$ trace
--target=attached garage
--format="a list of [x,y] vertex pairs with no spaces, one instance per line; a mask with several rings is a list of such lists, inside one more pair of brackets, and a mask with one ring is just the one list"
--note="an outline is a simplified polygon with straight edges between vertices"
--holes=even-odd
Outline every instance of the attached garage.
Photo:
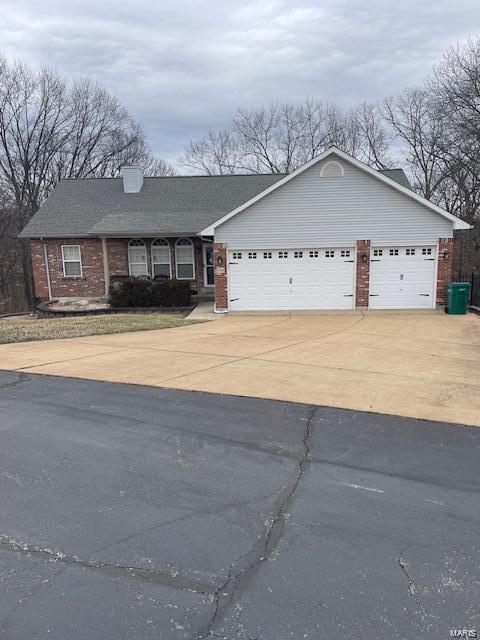
[[355,257],[355,247],[334,248],[318,248],[243,249],[229,252],[228,264],[230,293],[230,310],[269,310],[354,309]]
[[453,235],[454,229],[469,229],[469,225],[414,192],[402,170],[375,170],[341,151],[332,148],[276,182],[202,231],[202,235],[213,237],[214,249],[216,311],[282,310],[371,308],[376,309],[431,309],[445,301],[445,287],[452,276]]
[[369,307],[375,309],[426,309],[435,307],[435,300],[436,246],[417,246],[405,247],[375,247],[371,249],[370,268]]

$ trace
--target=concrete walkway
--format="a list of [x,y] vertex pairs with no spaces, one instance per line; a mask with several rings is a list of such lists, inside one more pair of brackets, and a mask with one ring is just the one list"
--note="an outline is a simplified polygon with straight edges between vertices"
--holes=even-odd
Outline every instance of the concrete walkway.
[[0,346],[0,369],[64,376],[293,401],[480,426],[480,316],[451,316],[438,312],[386,312],[352,313],[238,316],[181,328]]

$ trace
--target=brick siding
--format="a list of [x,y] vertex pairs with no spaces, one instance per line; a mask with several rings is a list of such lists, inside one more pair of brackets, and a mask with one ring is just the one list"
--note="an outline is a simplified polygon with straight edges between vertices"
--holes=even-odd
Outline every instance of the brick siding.
[[452,279],[454,244],[453,238],[439,238],[437,277],[437,304],[445,304],[447,300],[446,293],[446,286]]
[[356,307],[369,307],[369,284],[370,262],[370,240],[358,240],[357,245],[356,283]]
[[228,284],[227,261],[227,256],[226,245],[221,243],[214,243],[213,246],[214,255],[215,283],[215,310],[220,311],[228,310]]
[[[52,298],[76,297],[97,298],[105,296],[104,268],[102,243],[100,238],[59,238],[46,240],[52,293]],[[109,271],[110,276],[128,275],[128,245],[129,239],[117,238],[110,238],[106,240]],[[44,242],[39,240],[32,240],[30,244],[33,267],[33,273],[36,297],[43,300],[48,299],[48,287],[44,256]],[[64,277],[63,272],[63,267],[61,247],[69,244],[80,245],[82,264],[82,277]],[[200,238],[191,238],[194,245],[195,278],[189,281],[192,288],[197,289],[203,287],[203,257],[202,242]],[[168,238],[170,246],[172,273],[172,278],[176,277],[175,250],[175,244],[176,238]],[[147,254],[147,266],[149,274],[152,275],[151,247],[152,239],[145,239]]]
[[[53,298],[83,297],[92,298],[104,297],[105,293],[103,254],[101,238],[58,238],[46,240],[52,293]],[[369,307],[370,240],[357,240],[356,290],[356,307]],[[217,310],[228,310],[228,292],[227,253],[225,244],[214,243],[215,297]],[[445,304],[446,300],[445,286],[452,278],[452,270],[454,245],[453,238],[440,238],[439,246],[437,282],[437,304]],[[31,250],[35,291],[37,298],[44,300],[48,298],[48,288],[44,257],[44,241],[32,240],[30,244]],[[106,239],[110,276],[128,275],[128,239]],[[64,277],[61,247],[68,244],[79,245],[82,259],[82,277]],[[201,238],[191,238],[194,244],[195,278],[189,281],[193,289],[199,289],[204,286],[203,275],[203,244]],[[176,276],[175,253],[175,238],[168,238],[171,250],[172,276]],[[146,239],[148,269],[151,276],[151,239]],[[361,259],[366,254],[366,260]]]
[[[103,297],[105,293],[103,255],[101,239],[95,238],[63,238],[46,240],[51,289],[53,298],[73,297],[85,297],[96,298]],[[35,291],[36,297],[42,299],[48,299],[48,286],[44,255],[44,241],[34,240],[31,243],[31,250]],[[64,277],[61,245],[79,245],[82,263],[82,277]]]

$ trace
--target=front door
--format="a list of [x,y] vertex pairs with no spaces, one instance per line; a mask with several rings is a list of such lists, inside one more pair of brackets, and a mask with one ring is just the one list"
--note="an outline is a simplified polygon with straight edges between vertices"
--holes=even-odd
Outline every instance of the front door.
[[214,273],[213,250],[213,245],[209,244],[204,244],[203,247],[204,276],[204,286],[214,286]]

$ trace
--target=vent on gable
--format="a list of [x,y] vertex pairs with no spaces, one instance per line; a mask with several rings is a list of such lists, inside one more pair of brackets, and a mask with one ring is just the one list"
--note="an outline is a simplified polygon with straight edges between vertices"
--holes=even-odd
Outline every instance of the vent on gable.
[[342,177],[344,176],[344,170],[342,164],[336,160],[332,160],[323,165],[320,171],[320,176],[325,178]]

